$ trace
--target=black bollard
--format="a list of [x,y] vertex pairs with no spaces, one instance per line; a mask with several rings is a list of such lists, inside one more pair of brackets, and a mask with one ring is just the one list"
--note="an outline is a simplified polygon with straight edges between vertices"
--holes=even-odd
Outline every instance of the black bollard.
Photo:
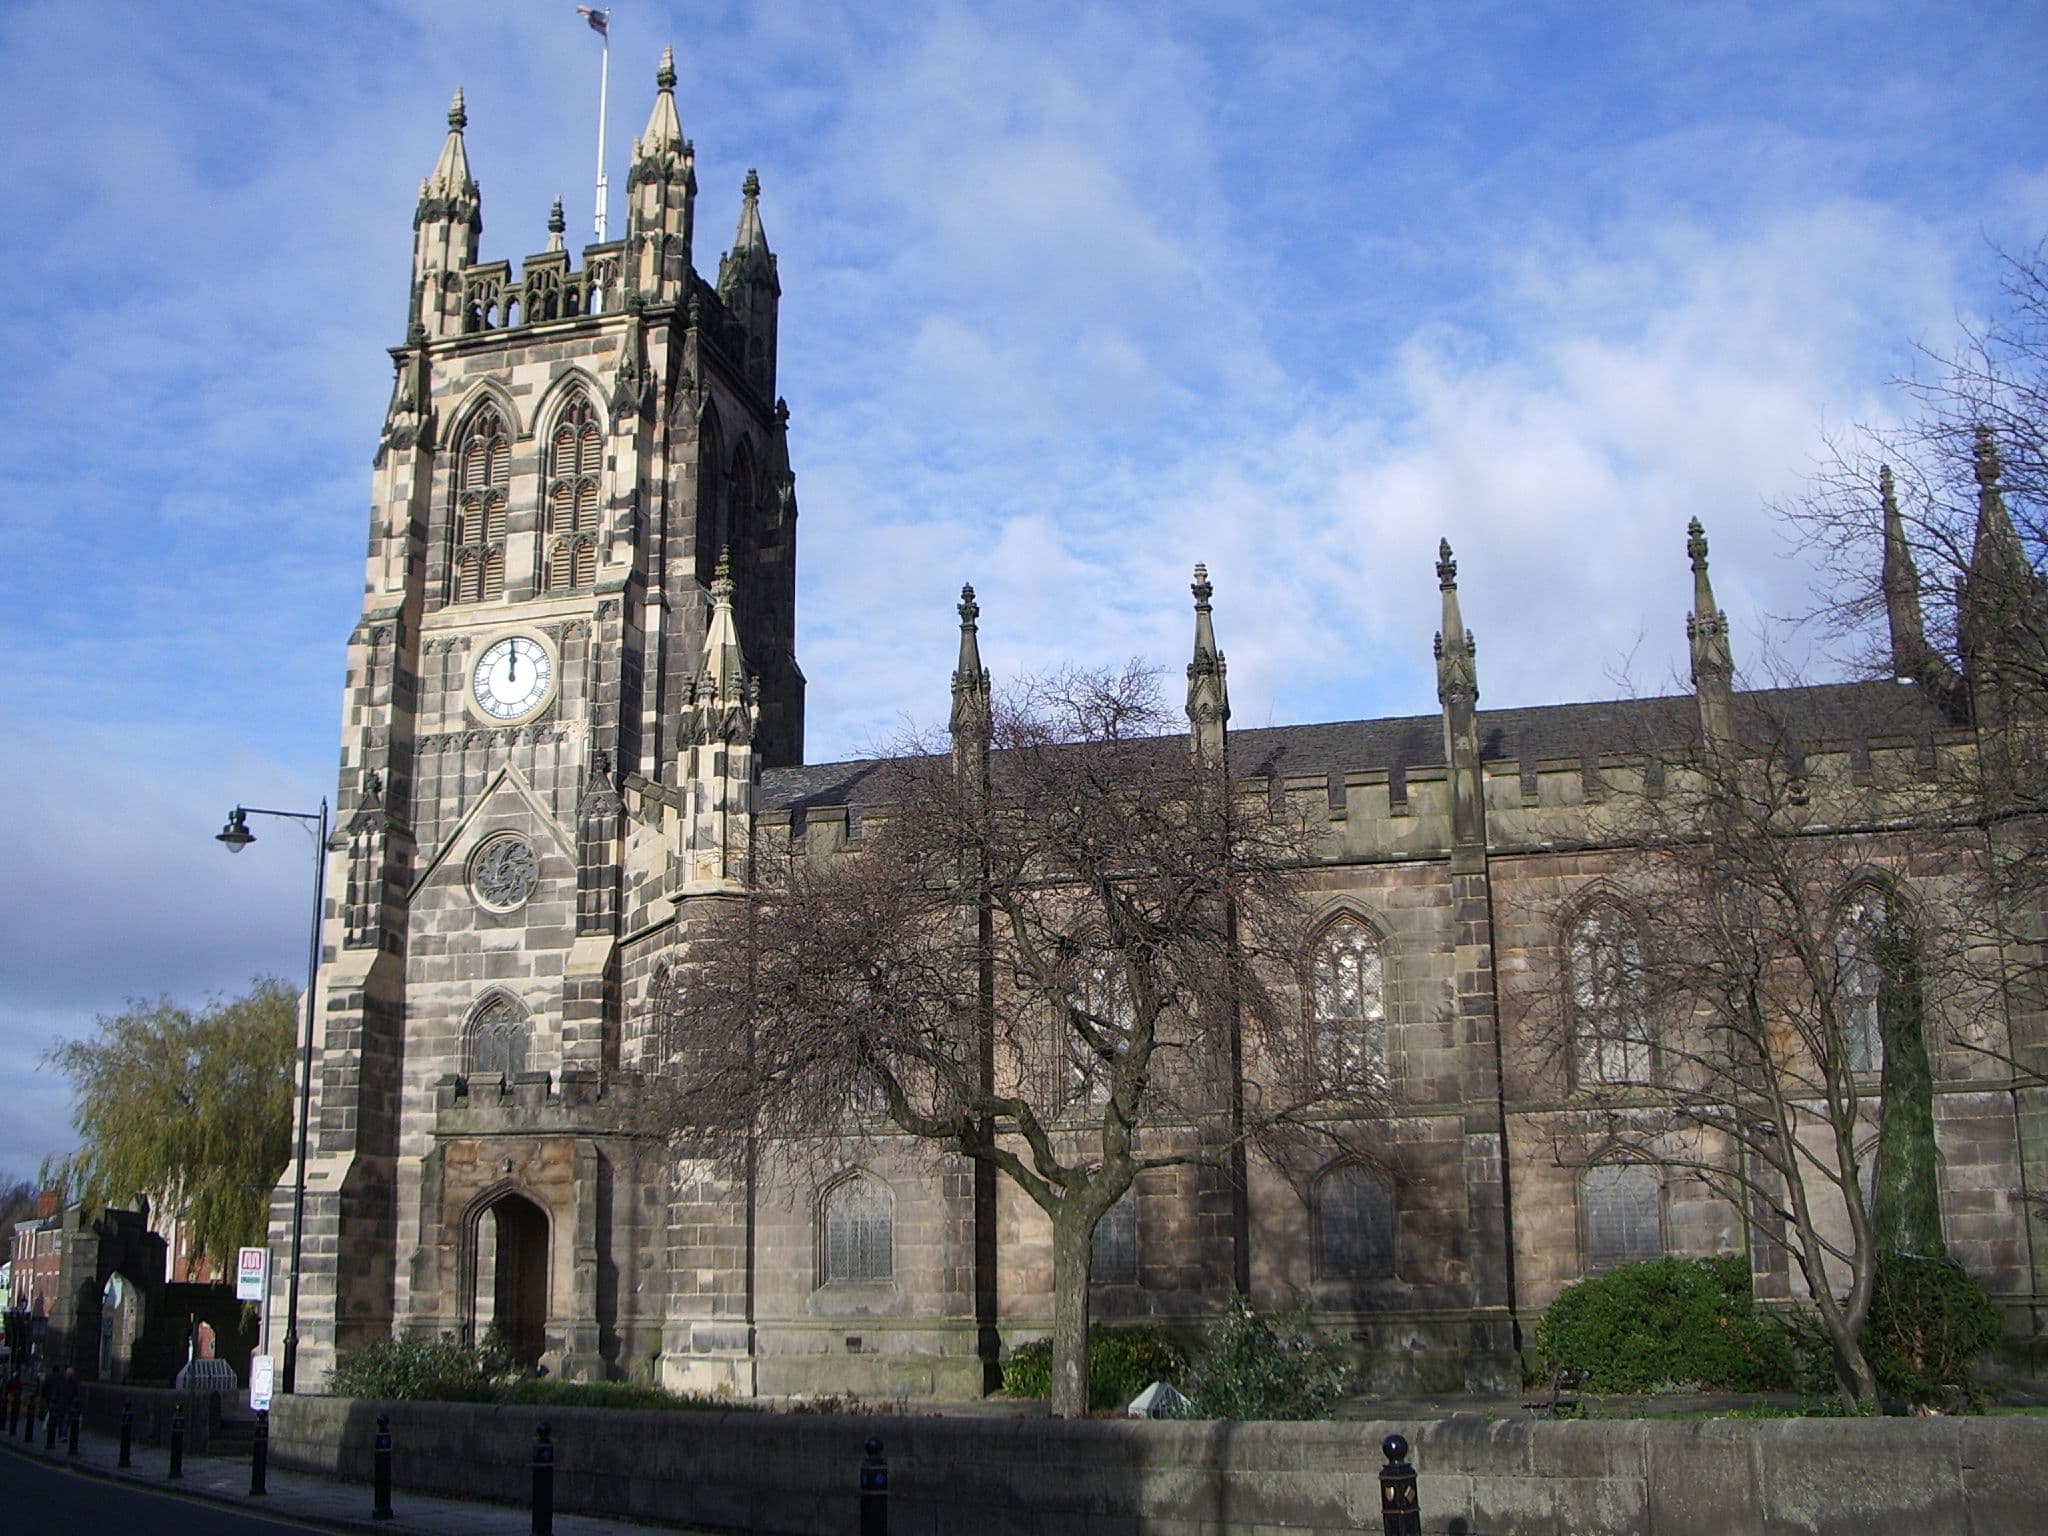
[[120,1419],[119,1446],[117,1468],[130,1468],[132,1463],[131,1457],[134,1413],[132,1401],[124,1401]]
[[373,1508],[371,1514],[372,1520],[389,1520],[394,1518],[391,1502],[391,1481],[392,1441],[389,1416],[381,1413],[376,1420],[377,1428],[374,1446],[373,1471]]
[[552,1536],[555,1464],[549,1424],[542,1422],[536,1428],[532,1465],[532,1536]]
[[267,1495],[268,1415],[266,1410],[257,1410],[255,1417],[255,1427],[252,1442],[250,1497]]
[[865,1443],[865,1459],[861,1462],[859,1472],[859,1536],[888,1536],[888,1469],[882,1454],[882,1442],[877,1438],[869,1438]]
[[183,1465],[185,1445],[185,1421],[181,1400],[174,1407],[171,1425],[168,1479],[181,1479],[183,1475]]
[[67,1457],[77,1457],[79,1453],[79,1442],[82,1414],[82,1409],[74,1403],[70,1411],[68,1420]]
[[1383,1530],[1384,1536],[1420,1536],[1422,1527],[1419,1510],[1417,1473],[1407,1460],[1410,1445],[1404,1436],[1392,1433],[1383,1440],[1382,1450],[1388,1464],[1380,1470]]
[[46,1403],[44,1448],[47,1452],[55,1450],[62,1415],[55,1400]]
[[32,1392],[29,1396],[22,1432],[24,1443],[33,1443],[36,1421],[39,1408],[39,1400]]
[[19,1383],[11,1383],[7,1396],[7,1405],[4,1433],[11,1437],[18,1429],[20,1406]]

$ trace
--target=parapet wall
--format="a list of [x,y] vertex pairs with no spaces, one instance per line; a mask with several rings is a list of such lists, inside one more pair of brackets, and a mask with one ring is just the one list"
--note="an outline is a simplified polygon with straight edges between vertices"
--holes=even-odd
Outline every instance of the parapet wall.
[[789,1536],[839,1536],[857,1525],[856,1473],[866,1438],[880,1438],[889,1467],[893,1536],[1061,1536],[1080,1531],[1150,1536],[1253,1536],[1281,1529],[1310,1536],[1378,1530],[1380,1440],[1397,1430],[1413,1440],[1425,1530],[1507,1536],[1721,1536],[1751,1532],[1919,1536],[2034,1532],[2048,1503],[2048,1420],[2022,1417],[1861,1420],[1543,1422],[1464,1415],[1420,1424],[1061,1421],[948,1417],[846,1417],[518,1408],[281,1397],[273,1414],[271,1449],[277,1464],[369,1479],[375,1415],[391,1414],[397,1487],[515,1502],[525,1493],[535,1424],[552,1425],[559,1509]]

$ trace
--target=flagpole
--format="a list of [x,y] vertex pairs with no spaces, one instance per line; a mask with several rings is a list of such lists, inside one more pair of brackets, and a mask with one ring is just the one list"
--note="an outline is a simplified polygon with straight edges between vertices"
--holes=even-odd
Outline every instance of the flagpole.
[[597,243],[605,243],[607,236],[607,213],[608,187],[605,172],[605,124],[608,81],[609,36],[608,27],[599,33],[602,41],[596,177],[595,233]]

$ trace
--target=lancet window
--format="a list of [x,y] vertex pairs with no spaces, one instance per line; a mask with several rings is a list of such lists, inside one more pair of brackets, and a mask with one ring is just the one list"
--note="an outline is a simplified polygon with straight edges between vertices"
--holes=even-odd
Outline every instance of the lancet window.
[[1114,1053],[1135,1030],[1136,1012],[1128,976],[1121,966],[1107,965],[1091,968],[1076,991],[1073,1006],[1082,1017],[1080,1025],[1069,1019],[1063,1033],[1065,1068],[1065,1102],[1070,1105],[1101,1106],[1109,1100],[1113,1070],[1090,1038],[1091,1034]]
[[1091,1279],[1094,1284],[1136,1284],[1138,1277],[1136,1188],[1127,1190],[1098,1220],[1092,1239]]
[[475,413],[462,436],[457,457],[457,477],[449,601],[474,602],[502,597],[504,590],[511,438],[502,415],[491,405]]
[[1656,1258],[1663,1253],[1660,1187],[1656,1169],[1642,1163],[1600,1164],[1585,1170],[1580,1180],[1586,1273],[1597,1273],[1625,1264]]
[[823,1202],[824,1252],[821,1266],[826,1284],[869,1284],[889,1282],[893,1276],[893,1197],[885,1184],[866,1174],[854,1174],[831,1187]]
[[598,417],[585,395],[578,391],[561,411],[549,442],[543,589],[551,592],[589,589],[595,582],[600,506],[599,496],[604,436]]
[[1887,1000],[1887,973],[1902,982],[1909,970],[1909,941],[1887,892],[1867,883],[1856,888],[1844,902],[1834,941],[1836,963],[1835,1006],[1844,1063],[1852,1072],[1873,1073],[1881,1068],[1883,1056],[1882,1008]]
[[1604,901],[1587,909],[1573,922],[1567,936],[1568,1007],[1579,1082],[1588,1085],[1624,1085],[1649,1083],[1654,1065],[1642,990],[1641,940],[1634,920],[1620,906]]
[[1319,933],[1312,952],[1311,979],[1313,1065],[1322,1082],[1337,1091],[1349,1086],[1384,1086],[1387,1080],[1387,1043],[1383,948],[1377,936],[1362,922],[1346,915],[1329,924]]

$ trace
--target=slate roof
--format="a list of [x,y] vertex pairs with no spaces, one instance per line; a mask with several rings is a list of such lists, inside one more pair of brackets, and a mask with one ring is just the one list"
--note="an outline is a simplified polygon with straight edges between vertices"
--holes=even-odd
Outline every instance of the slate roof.
[[[1478,711],[1480,753],[1485,762],[1578,759],[1584,754],[1634,754],[1656,747],[1678,752],[1698,743],[1698,706],[1691,694]],[[1925,738],[1958,726],[1922,688],[1888,680],[1745,692],[1736,696],[1745,735],[1767,736],[1790,733],[1806,748]],[[1231,763],[1241,777],[1308,776],[1380,771],[1396,774],[1444,764],[1442,716],[1429,715],[1232,730],[1229,735]],[[875,781],[890,760],[868,759],[764,770],[759,808],[768,812],[877,804]]]

